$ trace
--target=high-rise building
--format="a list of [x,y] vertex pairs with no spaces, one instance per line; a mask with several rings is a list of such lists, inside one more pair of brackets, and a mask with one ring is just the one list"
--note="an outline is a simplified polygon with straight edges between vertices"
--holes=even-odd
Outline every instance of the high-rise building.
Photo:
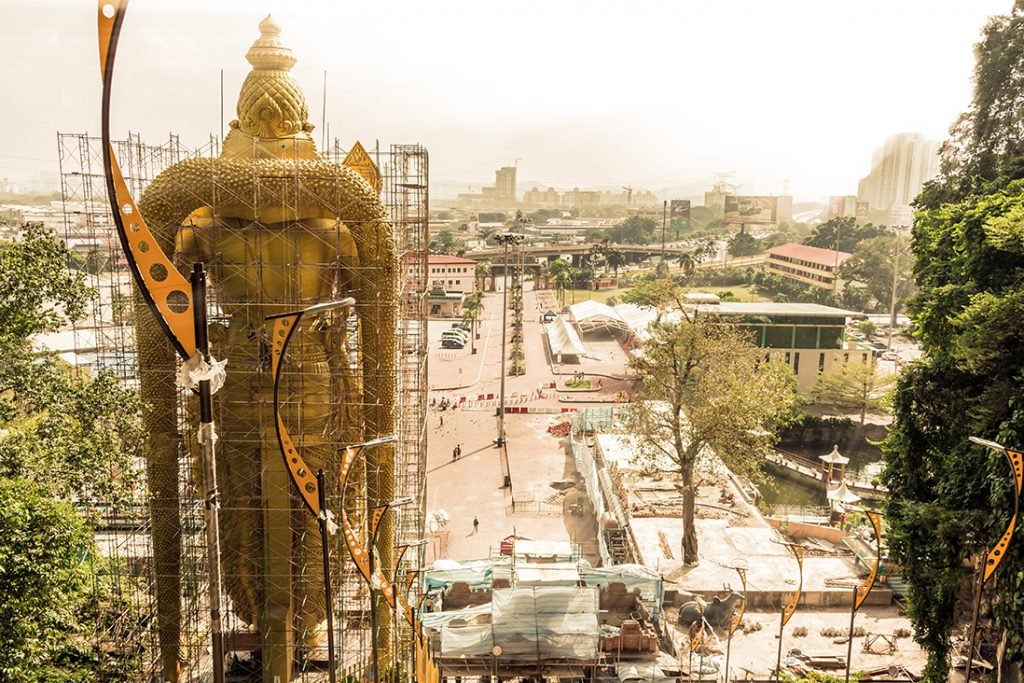
[[515,202],[517,194],[516,176],[517,170],[516,166],[509,167],[505,166],[495,171],[496,200]]
[[888,138],[882,147],[875,151],[871,172],[859,182],[857,199],[861,202],[867,202],[871,219],[890,224],[909,223],[912,219],[911,203],[919,193],[924,183],[936,175],[938,168],[938,142],[925,139],[923,135],[914,133],[901,133]]

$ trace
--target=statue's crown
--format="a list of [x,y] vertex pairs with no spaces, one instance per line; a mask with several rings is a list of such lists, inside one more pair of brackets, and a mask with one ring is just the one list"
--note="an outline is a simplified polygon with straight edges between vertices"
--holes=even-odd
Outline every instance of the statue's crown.
[[[310,133],[314,127],[309,121],[309,111],[303,92],[289,72],[297,60],[291,50],[280,41],[280,26],[268,15],[259,25],[261,34],[247,51],[246,58],[253,68],[242,85],[236,109],[238,118],[230,124],[232,129],[225,143],[225,151],[244,154],[248,146],[256,156],[294,156],[297,144],[301,148],[300,157],[315,153],[315,147]],[[290,145],[268,145],[267,141],[287,139],[296,144]],[[238,133],[242,133],[251,143],[239,138]]]

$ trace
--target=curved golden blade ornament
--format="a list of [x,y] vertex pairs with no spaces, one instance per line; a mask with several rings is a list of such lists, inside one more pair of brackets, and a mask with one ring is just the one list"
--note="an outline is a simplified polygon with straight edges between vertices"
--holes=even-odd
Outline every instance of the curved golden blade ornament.
[[290,475],[306,506],[315,517],[319,517],[321,513],[319,501],[319,487],[315,475],[310,469],[294,445],[278,409],[280,402],[280,373],[287,347],[303,316],[304,310],[275,316],[268,316],[268,320],[273,320],[273,350],[271,360],[273,380],[273,398],[275,409],[275,424],[278,441]]
[[143,219],[131,194],[115,156],[110,137],[110,118],[113,72],[118,40],[128,0],[99,0],[98,35],[103,87],[101,129],[104,168],[108,194],[111,204],[113,220],[127,261],[137,284],[156,319],[181,357],[187,360],[196,354],[196,346],[191,289],[188,279],[177,270]]
[[[396,590],[380,569],[376,569],[371,577],[369,553],[359,540],[346,514],[343,510],[341,515],[343,534],[347,548],[352,559],[364,580],[374,588],[379,589],[390,606],[394,608]],[[340,478],[341,491],[345,488],[348,476],[355,461],[362,451],[364,446],[352,446],[345,449],[342,459]],[[378,524],[383,511],[378,509],[373,511],[374,517],[373,529]]]
[[1014,490],[1015,494],[1013,514],[1007,528],[995,546],[988,552],[984,567],[983,582],[987,581],[1002,561],[1007,547],[1013,535],[1015,528],[1020,506],[1020,498],[1024,484],[1024,456],[1023,452],[1007,449],[1002,449],[1010,465],[1014,481]]
[[696,601],[699,613],[700,613],[700,628],[695,631],[690,640],[690,652],[692,653],[697,651],[703,641],[706,622],[704,615],[704,602],[698,599]]
[[729,626],[729,635],[733,635],[741,623],[747,604],[747,586],[746,569],[742,567],[734,567],[740,577],[743,588],[743,598],[738,611],[734,613]]
[[802,591],[803,574],[802,573],[803,549],[800,545],[788,544],[788,546],[793,552],[798,564],[799,574],[799,583],[796,591],[790,601],[785,607],[782,619],[782,626],[786,625],[796,610]]
[[865,580],[857,589],[856,597],[854,607],[854,611],[858,610],[870,593],[876,581],[878,572],[881,565],[881,545],[882,533],[881,514],[874,511],[864,511],[871,524],[875,533],[876,547],[876,558],[873,566],[868,576]]

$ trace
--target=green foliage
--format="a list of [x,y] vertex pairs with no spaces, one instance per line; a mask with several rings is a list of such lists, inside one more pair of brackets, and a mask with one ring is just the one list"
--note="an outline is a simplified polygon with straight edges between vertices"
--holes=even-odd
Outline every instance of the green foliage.
[[877,325],[873,321],[867,320],[863,320],[856,323],[856,328],[863,334],[867,336],[872,336],[876,334],[878,330]]
[[889,234],[864,240],[857,245],[851,258],[840,267],[839,274],[845,280],[863,282],[880,309],[889,310],[892,300],[893,274],[898,265],[896,299],[896,310],[899,311],[903,301],[914,292],[914,284],[912,276],[914,258],[906,239]]
[[854,217],[844,217],[831,219],[815,227],[810,236],[804,240],[803,244],[820,248],[833,250],[837,249],[837,232],[838,234],[838,251],[853,253],[860,242],[887,234],[886,228],[871,224],[857,225]]
[[55,500],[43,487],[31,483],[0,478],[0,679],[7,681],[31,681],[58,680],[53,665],[53,654],[63,648],[79,629],[79,611],[87,604],[88,557],[96,552],[90,534],[72,506]]
[[19,239],[9,242],[0,243],[0,322],[0,341],[5,346],[14,343],[22,343],[34,334],[53,331],[82,316],[91,291],[85,286],[82,274],[69,271],[68,266],[71,254],[52,232],[38,224],[26,224]]
[[660,238],[660,225],[652,218],[635,215],[624,220],[608,232],[608,237],[611,242],[621,244],[635,244],[639,245],[648,244]]
[[1018,1],[1012,14],[992,17],[983,29],[981,41],[975,46],[976,63],[974,77],[975,86],[971,105],[951,126],[950,137],[940,149],[940,177],[926,185],[917,202],[920,207],[935,209],[946,203],[958,202],[972,193],[987,194],[992,189],[985,186],[993,181],[1006,182],[1024,177],[1024,167],[1021,163],[1024,150],[1024,15]]
[[896,381],[893,375],[879,375],[873,362],[869,359],[867,363],[854,360],[844,363],[833,371],[823,373],[819,376],[812,395],[816,403],[858,413],[860,417],[860,425],[864,425],[867,412],[879,410]]
[[0,368],[0,429],[4,430],[0,442],[0,477],[29,479],[46,483],[53,495],[65,500],[110,502],[116,506],[129,502],[142,475],[139,459],[144,436],[141,420],[142,406],[136,395],[125,389],[109,372],[90,378],[72,370],[66,363],[51,355],[32,355],[21,353],[9,358]]
[[[429,244],[429,248],[432,253],[447,254],[455,254],[464,249],[464,242],[456,239],[453,233],[449,230],[442,230],[437,234],[436,239],[431,240]],[[483,239],[488,239],[485,235]]]
[[[890,493],[887,505],[890,552],[910,583],[910,610],[918,639],[929,652],[928,675],[932,680],[945,679],[950,633],[957,622],[956,599],[969,570],[964,567],[969,557],[994,543],[1008,523],[1012,498],[1007,463],[966,441],[972,435],[993,439],[1016,449],[1024,445],[1024,357],[1020,352],[1024,338],[1020,321],[1024,311],[1024,183],[1018,180],[990,193],[918,212],[914,230],[915,271],[919,292],[909,306],[926,356],[908,369],[898,383],[893,402],[895,423],[883,445],[888,460],[882,478]],[[1024,532],[1019,528],[990,587],[997,627],[1006,631],[1008,659],[1024,662]]]
[[737,233],[730,238],[728,244],[728,252],[730,256],[739,257],[754,255],[762,251],[761,241],[747,233]]
[[[642,355],[633,355],[629,365],[636,383],[636,398],[622,420],[628,432],[636,436],[641,455],[653,469],[666,461],[672,463],[683,478],[683,560],[689,564],[697,562],[698,552],[693,512],[695,493],[694,469],[702,453],[710,448],[735,472],[752,472],[761,457],[772,451],[773,431],[791,419],[795,400],[795,378],[790,367],[778,361],[764,362],[763,351],[747,341],[746,337],[734,327],[707,316],[689,314],[678,322],[652,322],[650,339],[645,342]],[[663,301],[678,298],[680,294],[662,293]]]
[[618,249],[610,248],[605,251],[605,259],[607,267],[612,268],[617,278],[619,269],[627,264],[627,258],[625,253]]
[[45,229],[28,225],[19,240],[0,244],[0,329],[5,357],[0,369],[0,681],[62,681],[127,680],[103,669],[103,663],[116,659],[121,672],[129,671],[143,645],[130,639],[146,630],[138,624],[125,635],[117,630],[132,621],[129,607],[142,589],[121,575],[116,592],[108,579],[115,571],[95,556],[89,532],[70,503],[102,502],[116,505],[130,501],[141,474],[139,455],[143,438],[140,401],[110,374],[94,376],[75,370],[55,355],[34,350],[30,336],[60,327],[80,316],[91,293],[80,274],[68,270],[72,254]]

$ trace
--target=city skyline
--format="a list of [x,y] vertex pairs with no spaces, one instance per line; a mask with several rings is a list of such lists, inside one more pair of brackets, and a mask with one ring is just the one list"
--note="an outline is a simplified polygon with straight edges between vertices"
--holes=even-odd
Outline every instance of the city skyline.
[[[562,188],[628,185],[656,191],[674,187],[707,188],[715,171],[732,171],[742,194],[781,194],[787,187],[799,202],[855,192],[858,180],[870,172],[873,152],[889,136],[910,131],[941,142],[954,118],[970,104],[973,46],[988,16],[1012,9],[1008,0],[961,3],[906,2],[897,8],[871,1],[855,14],[805,1],[770,7],[738,0],[692,9],[642,1],[625,12],[607,7],[564,2],[538,13],[525,8],[483,9],[462,1],[426,8],[399,0],[350,7],[227,2],[212,10],[199,2],[136,1],[130,8],[121,47],[113,129],[138,131],[152,143],[175,131],[189,147],[202,144],[221,126],[220,67],[224,68],[224,103],[233,102],[247,67],[240,57],[262,17],[272,11],[299,60],[294,71],[308,98],[317,142],[322,140],[323,80],[327,69],[327,119],[330,135],[346,147],[359,138],[365,144],[419,141],[432,150],[432,176],[439,185],[486,185],[497,167],[518,165],[519,193],[533,184]],[[92,8],[60,1],[5,6],[0,38],[13,56],[8,62],[12,106],[0,115],[0,126],[19,133],[0,142],[0,177],[16,178],[40,170],[56,172],[56,130],[98,132],[100,87],[95,61],[95,18]],[[317,40],[325,26],[334,26],[338,40]],[[225,127],[235,116],[228,103],[222,112]]]

